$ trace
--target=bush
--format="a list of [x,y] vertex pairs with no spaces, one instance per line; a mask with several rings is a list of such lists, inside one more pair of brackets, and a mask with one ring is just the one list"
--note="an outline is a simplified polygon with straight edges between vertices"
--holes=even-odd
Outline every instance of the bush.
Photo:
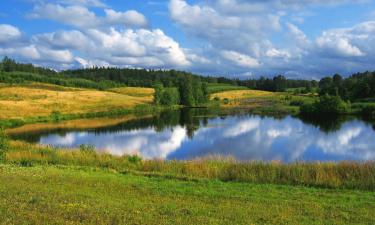
[[301,106],[300,110],[302,114],[329,114],[333,115],[338,114],[343,114],[348,113],[349,109],[349,105],[345,102],[338,96],[336,96],[324,95],[320,97],[319,101],[316,102],[311,104],[305,104]]
[[62,114],[58,111],[54,111],[51,113],[51,117],[54,122],[58,122],[62,120]]

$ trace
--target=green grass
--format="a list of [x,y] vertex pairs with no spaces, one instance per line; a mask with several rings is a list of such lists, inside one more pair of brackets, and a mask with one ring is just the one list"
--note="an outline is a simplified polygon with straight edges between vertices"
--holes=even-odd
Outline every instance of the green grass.
[[375,196],[373,192],[345,190],[335,190],[275,185],[258,185],[242,183],[201,180],[189,181],[117,173],[86,168],[44,166],[27,168],[0,164],[0,223],[5,224],[375,224]]
[[313,102],[316,100],[316,96],[312,95],[302,95],[292,94],[285,92],[274,92],[246,89],[248,90],[234,90],[224,91],[217,93],[211,94],[211,99],[219,99],[222,107],[227,108],[241,108],[246,109],[251,112],[255,114],[268,115],[289,115],[287,114],[296,115],[299,113],[299,107],[304,104]]
[[246,90],[249,88],[242,86],[237,86],[228,84],[216,83],[208,83],[208,92],[211,94],[225,91],[238,90]]
[[34,145],[18,141],[11,141],[7,150],[3,151],[2,157],[4,163],[23,166],[50,165],[81,166],[87,166],[95,168],[101,168],[114,170],[120,172],[135,172],[141,174],[178,178],[179,179],[205,179],[242,182],[264,184],[281,184],[285,185],[317,187],[337,189],[354,189],[375,191],[375,162],[360,163],[356,162],[324,163],[315,162],[313,163],[296,163],[286,164],[275,162],[268,163],[258,162],[243,162],[228,158],[211,157],[188,161],[141,160],[137,157],[131,156],[118,156],[90,151],[73,149],[67,150],[50,147]]

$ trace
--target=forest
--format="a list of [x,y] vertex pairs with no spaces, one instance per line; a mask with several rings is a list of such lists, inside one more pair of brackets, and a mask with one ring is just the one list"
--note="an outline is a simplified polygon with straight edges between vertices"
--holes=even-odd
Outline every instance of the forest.
[[[331,76],[327,76],[318,81],[315,80],[289,79],[282,75],[278,75],[272,78],[261,77],[257,79],[232,79],[223,77],[205,76],[198,75],[188,72],[173,70],[155,70],[101,67],[60,71],[56,71],[46,68],[38,67],[31,64],[19,63],[12,59],[4,57],[0,64],[0,82],[13,83],[21,83],[27,81],[43,82],[66,86],[88,88],[93,88],[101,90],[117,87],[126,86],[151,87],[155,88],[155,104],[168,105],[180,104],[190,106],[197,106],[208,102],[208,92],[207,88],[208,84],[227,84],[245,87],[251,89],[278,92],[283,92],[289,89],[298,88],[302,88],[305,94],[317,89],[322,101],[335,102],[340,105],[349,101],[353,102],[358,100],[370,102],[375,98],[375,72],[366,72],[354,74],[345,78],[338,74]],[[311,111],[311,105],[304,108],[306,112]],[[335,97],[334,98],[322,97],[326,95]],[[320,106],[315,105],[317,109]]]

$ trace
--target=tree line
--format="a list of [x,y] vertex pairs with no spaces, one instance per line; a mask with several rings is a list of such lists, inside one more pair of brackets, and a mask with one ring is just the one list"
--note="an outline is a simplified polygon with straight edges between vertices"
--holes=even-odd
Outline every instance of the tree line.
[[361,73],[357,73],[352,75],[347,78],[343,78],[341,75],[337,74],[331,77],[326,77],[322,78],[319,82],[319,90],[320,95],[329,94],[327,95],[339,96],[343,99],[353,101],[358,99],[375,98],[375,72],[367,72]]
[[162,83],[157,83],[154,87],[155,91],[154,98],[154,103],[158,105],[176,105],[195,106],[199,106],[204,104],[208,102],[209,98],[208,86],[206,82],[202,82],[199,78],[191,76],[192,75],[187,75],[180,78],[177,87],[164,87]]

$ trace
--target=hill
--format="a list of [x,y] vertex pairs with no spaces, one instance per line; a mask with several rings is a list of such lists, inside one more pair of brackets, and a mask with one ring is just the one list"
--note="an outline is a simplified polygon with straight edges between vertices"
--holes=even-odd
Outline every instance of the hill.
[[107,111],[117,109],[128,109],[133,108],[137,105],[150,104],[153,98],[153,89],[145,88],[129,88],[125,87],[118,89],[114,89],[106,91],[101,91],[93,89],[81,88],[73,88],[41,83],[31,83],[22,85],[8,85],[4,84],[0,86],[0,119],[12,119],[36,116],[47,116],[54,112],[58,112],[64,114],[72,114]]

